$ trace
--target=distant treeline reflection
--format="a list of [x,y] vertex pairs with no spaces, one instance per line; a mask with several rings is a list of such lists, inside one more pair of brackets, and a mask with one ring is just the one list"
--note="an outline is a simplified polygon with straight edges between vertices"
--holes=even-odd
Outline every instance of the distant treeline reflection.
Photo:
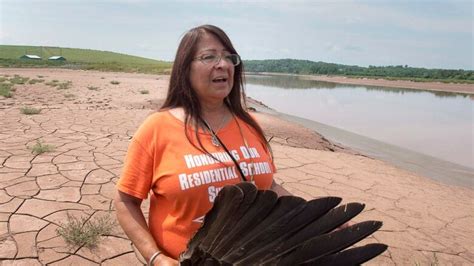
[[[329,82],[306,79],[302,77],[286,75],[270,75],[250,74],[246,74],[246,82],[250,84],[260,85],[270,87],[289,89],[325,89],[348,88],[364,88],[368,91],[380,91],[398,94],[428,92],[442,98],[456,97],[458,96],[467,97],[470,96],[466,94],[438,91],[418,90],[399,88],[394,88],[375,86],[359,85],[341,84]],[[473,97],[469,98],[473,100]]]
[[321,81],[310,80],[301,78],[297,76],[285,75],[260,75],[246,74],[246,81],[249,83],[259,85],[274,87],[289,89],[313,89],[311,88],[332,89],[337,87],[341,87],[341,84],[334,83]]

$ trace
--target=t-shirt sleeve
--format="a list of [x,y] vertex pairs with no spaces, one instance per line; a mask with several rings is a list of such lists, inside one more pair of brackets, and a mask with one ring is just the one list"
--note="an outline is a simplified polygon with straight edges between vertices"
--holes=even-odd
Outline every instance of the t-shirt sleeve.
[[146,120],[136,132],[129,145],[122,172],[122,174],[117,184],[117,189],[122,192],[143,199],[147,198],[151,188],[154,172],[154,159],[152,155],[153,141],[153,136],[154,134],[152,125],[149,124],[150,120]]

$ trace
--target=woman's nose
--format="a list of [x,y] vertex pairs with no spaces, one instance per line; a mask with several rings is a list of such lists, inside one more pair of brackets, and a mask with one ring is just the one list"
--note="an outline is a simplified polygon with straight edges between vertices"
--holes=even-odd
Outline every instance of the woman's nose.
[[219,59],[219,60],[215,65],[214,67],[217,68],[228,68],[230,63],[222,56]]

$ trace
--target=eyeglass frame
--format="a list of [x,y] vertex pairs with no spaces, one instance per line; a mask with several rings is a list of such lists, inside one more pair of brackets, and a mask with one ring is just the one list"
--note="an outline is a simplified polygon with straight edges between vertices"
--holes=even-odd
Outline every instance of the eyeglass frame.
[[[238,66],[241,62],[241,60],[240,55],[236,54],[219,55],[211,54],[205,54],[198,57],[193,58],[193,62],[194,61],[198,60],[199,61],[205,65],[216,65],[220,63],[220,62],[223,58],[227,58],[231,56],[236,56],[238,62],[235,64],[234,64],[231,59],[230,61],[226,60],[225,62],[231,63],[233,67]],[[205,58],[204,60],[203,56],[215,56],[217,59],[218,60],[212,63],[208,63],[204,62]]]

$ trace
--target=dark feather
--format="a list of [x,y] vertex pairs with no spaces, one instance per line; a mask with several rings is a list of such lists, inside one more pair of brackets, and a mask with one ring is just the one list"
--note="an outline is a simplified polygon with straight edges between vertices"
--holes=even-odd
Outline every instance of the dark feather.
[[282,246],[277,249],[278,252],[284,253],[290,250],[303,242],[302,239],[308,239],[308,236],[317,236],[331,231],[337,228],[345,223],[354,217],[362,211],[365,205],[358,203],[348,203],[350,204],[343,205],[331,210],[319,219],[315,220],[297,233],[288,238]]
[[214,221],[208,232],[199,245],[199,246],[203,251],[207,251],[211,246],[214,242],[222,229],[227,223],[231,222],[229,218],[238,210],[244,197],[243,191],[240,187],[236,186],[224,186],[223,190],[228,187],[232,187],[232,189],[221,199],[223,208],[218,212],[218,217]]
[[385,250],[386,246],[382,244],[368,245],[361,247],[343,250],[379,229],[382,223],[373,221],[359,223],[344,229],[333,231],[338,227],[354,217],[363,210],[364,205],[359,203],[352,203],[335,208],[342,199],[334,197],[321,198],[309,201],[293,196],[286,196],[278,198],[273,191],[257,191],[251,183],[243,183],[238,185],[224,187],[215,200],[214,206],[206,216],[202,227],[189,242],[187,250],[181,254],[179,260],[182,265],[253,265],[257,264],[272,265],[294,265],[303,264],[314,265],[322,263],[326,265],[337,264],[356,264],[364,262],[378,255]]
[[222,241],[218,247],[212,252],[210,252],[212,255],[220,258],[235,246],[236,241],[243,236],[245,236],[249,229],[262,222],[268,214],[274,207],[277,202],[278,197],[276,193],[269,190],[259,191],[254,205],[248,209],[246,215],[236,222],[231,231],[226,235],[226,239]]
[[[254,185],[248,182],[242,182],[236,185],[238,187],[242,190],[244,196],[240,204],[236,210],[228,216],[226,224],[223,224],[216,234],[213,241],[212,245],[208,249],[203,251],[213,254],[213,250],[218,246],[223,246],[222,242],[223,238],[227,241],[231,233],[231,231],[235,231],[235,228],[242,227],[246,219],[252,219],[251,214],[252,209],[257,209],[263,216],[263,210],[271,210],[271,206],[266,206],[258,203],[261,202],[265,202],[260,200],[253,204],[257,197],[257,189]],[[259,196],[262,192],[261,190],[258,194]],[[276,194],[275,196],[275,202],[276,200]],[[258,219],[258,215],[254,215],[257,216]],[[215,225],[216,227],[219,225]]]
[[368,245],[353,248],[339,252],[329,256],[326,256],[320,259],[305,263],[302,265],[309,266],[319,266],[342,265],[358,265],[363,263],[379,255],[385,251],[388,248],[386,244],[373,243]]
[[223,257],[223,260],[230,263],[234,263],[238,260],[245,254],[246,257],[251,256],[253,251],[257,251],[260,247],[264,247],[271,241],[284,225],[288,223],[293,217],[304,209],[305,201],[301,198],[289,196],[279,197],[271,213],[260,223],[255,224],[253,228],[249,228],[250,232],[244,235],[241,235],[241,238],[235,242],[235,246],[240,248],[231,250]]
[[218,225],[226,222],[227,218],[226,217],[239,205],[243,198],[243,192],[238,186],[225,186],[219,193],[215,200],[214,204],[210,211],[205,216],[203,224],[190,241],[187,246],[187,250],[180,255],[181,264],[186,265],[186,261],[191,259],[191,257],[196,258],[201,252],[197,248],[208,236],[208,242],[212,242],[212,235],[216,230]]
[[377,221],[367,221],[356,224],[344,229],[338,230],[312,238],[304,242],[292,252],[284,256],[278,263],[278,265],[293,265],[302,263],[321,258],[324,256],[337,252],[346,248],[368,236],[377,230],[382,226],[382,223]]
[[[272,224],[266,225],[266,229],[263,228],[259,231],[262,232],[249,243],[239,248],[234,256],[242,258],[245,253],[245,258],[237,262],[244,265],[250,261],[258,261],[267,256],[274,257],[278,251],[276,251],[276,247],[281,246],[292,235],[339,204],[342,199],[335,197],[329,197],[316,199],[306,202],[302,199],[293,196],[280,198],[288,200],[293,198],[299,202],[304,202],[303,208],[299,211],[294,207],[289,206],[287,209],[294,209],[296,212],[289,213],[276,221]],[[235,258],[223,257],[223,261],[236,263]],[[267,219],[270,221],[273,219]]]

